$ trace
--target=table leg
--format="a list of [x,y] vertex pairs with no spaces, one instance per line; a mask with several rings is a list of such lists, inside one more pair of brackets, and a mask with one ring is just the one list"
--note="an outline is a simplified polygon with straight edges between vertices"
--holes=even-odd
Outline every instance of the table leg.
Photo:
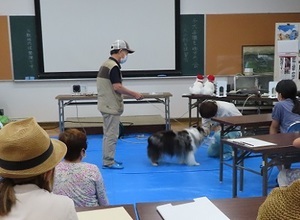
[[262,179],[263,177],[262,182],[262,196],[267,196],[268,179],[268,156],[265,154],[263,154],[262,157],[263,161],[262,159]]
[[[199,126],[199,124],[200,116],[199,118],[200,112],[199,114],[200,110],[200,105],[199,104],[203,101],[199,102],[201,101],[198,99],[197,99],[196,106],[196,112],[197,110],[196,114],[197,118],[196,116],[197,120],[197,126]],[[202,125],[202,122],[201,123]]]
[[171,129],[170,116],[170,100],[167,96],[167,98],[165,98],[165,116],[166,130],[170,130]]
[[236,198],[237,196],[237,148],[233,148],[233,158],[232,167],[233,171],[232,182],[232,198]]
[[240,191],[243,191],[243,187],[244,183],[243,185],[244,175],[244,159],[241,159],[240,166],[243,168],[240,168],[240,173],[239,171],[240,175],[240,187],[239,185]]
[[188,104],[189,118],[189,126],[190,128],[192,124],[191,119],[192,109],[192,105],[191,100],[193,99],[189,98]]
[[63,132],[64,130],[64,104],[62,100],[58,100],[58,104],[59,118],[59,128],[60,132]]
[[223,148],[224,145],[222,140],[224,135],[224,124],[221,124],[221,128],[220,137],[221,140],[220,145],[220,158],[219,156],[220,162],[219,178],[220,183],[221,182],[223,181],[223,169],[224,165],[223,156],[224,149]]

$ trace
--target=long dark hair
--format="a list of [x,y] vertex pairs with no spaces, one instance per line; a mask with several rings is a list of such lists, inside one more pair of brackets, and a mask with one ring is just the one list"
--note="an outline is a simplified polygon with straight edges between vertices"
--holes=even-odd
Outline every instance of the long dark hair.
[[300,115],[300,103],[298,99],[297,98],[297,87],[296,83],[292,80],[286,79],[288,80],[282,80],[277,83],[276,88],[276,92],[281,94],[282,98],[286,99],[290,98],[293,101],[294,105],[292,112]]

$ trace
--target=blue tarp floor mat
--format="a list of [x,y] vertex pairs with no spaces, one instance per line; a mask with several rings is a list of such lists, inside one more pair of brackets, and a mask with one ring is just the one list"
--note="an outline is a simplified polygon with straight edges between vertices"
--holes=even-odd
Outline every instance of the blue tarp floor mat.
[[[207,156],[207,146],[202,144],[196,153],[196,160],[201,164],[198,166],[188,166],[179,164],[176,158],[164,157],[159,166],[153,166],[147,156],[147,139],[150,134],[130,134],[118,140],[115,159],[123,162],[124,169],[118,170],[102,169],[102,135],[88,135],[88,147],[84,161],[91,163],[96,164],[99,168],[104,180],[108,198],[111,205],[126,204],[132,204],[142,202],[150,202],[169,201],[188,200],[204,196],[210,199],[231,198],[232,194],[232,168],[228,166],[224,166],[224,173],[223,182],[219,182],[219,159],[215,158],[211,158]],[[254,197],[262,195],[262,176],[246,171],[244,173],[244,190],[238,192],[238,197]],[[245,165],[258,171],[260,170],[261,161],[261,157],[253,157],[245,160]],[[278,172],[277,168],[272,168],[269,174],[269,192],[276,184],[276,179]]]

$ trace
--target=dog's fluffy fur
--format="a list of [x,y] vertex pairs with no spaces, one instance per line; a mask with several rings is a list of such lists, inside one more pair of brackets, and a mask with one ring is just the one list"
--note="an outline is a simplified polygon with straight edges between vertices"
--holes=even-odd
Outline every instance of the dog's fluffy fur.
[[186,164],[190,166],[199,165],[199,164],[195,159],[194,155],[196,151],[199,147],[205,137],[205,133],[202,127],[197,127],[199,128],[192,127],[176,132],[172,130],[162,131],[157,132],[151,135],[148,139],[148,145],[147,150],[148,156],[154,166],[157,166],[159,161],[163,155],[168,155],[172,157],[174,156],[180,159],[180,163]]

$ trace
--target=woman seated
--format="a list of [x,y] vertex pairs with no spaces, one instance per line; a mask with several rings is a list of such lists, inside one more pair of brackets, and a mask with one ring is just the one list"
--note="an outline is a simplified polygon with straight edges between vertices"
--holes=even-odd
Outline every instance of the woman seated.
[[[274,106],[272,113],[272,122],[270,128],[270,134],[283,133],[287,133],[290,125],[296,121],[300,121],[300,103],[297,97],[297,91],[298,91],[296,83],[293,80],[287,79],[278,82],[275,89],[277,93],[277,97],[278,101]],[[296,179],[298,179],[300,174],[298,169],[290,169],[291,163],[286,163],[278,166],[279,172],[277,179],[279,186],[286,186],[292,183]],[[294,147],[300,147],[300,144],[294,143]]]
[[17,219],[30,220],[40,219],[45,220],[78,220],[73,201],[66,196],[60,195],[56,195],[52,193],[53,179],[53,175],[55,167],[63,158],[67,150],[65,144],[60,141],[54,139],[50,139],[46,131],[40,127],[34,118],[30,118],[18,121],[11,122],[3,127],[0,131],[0,138],[1,142],[0,146],[0,174],[1,178],[0,183],[0,220],[7,220]]
[[93,164],[82,162],[82,160],[85,156],[87,147],[87,139],[86,134],[76,129],[68,129],[59,135],[59,140],[65,143],[67,147],[67,152],[65,156],[63,161],[58,164],[55,170],[53,192],[61,195],[65,195],[71,198],[74,202],[76,207],[84,207],[105,206],[109,204],[107,198],[103,180],[102,176],[97,166]]
[[282,80],[277,83],[277,84],[275,89],[277,93],[278,97],[277,96],[278,101],[274,106],[274,107],[272,111],[272,122],[271,124],[269,133],[271,134],[282,133],[287,133],[288,127],[293,123],[300,120],[300,102],[297,97],[297,87],[296,83],[292,80]]

